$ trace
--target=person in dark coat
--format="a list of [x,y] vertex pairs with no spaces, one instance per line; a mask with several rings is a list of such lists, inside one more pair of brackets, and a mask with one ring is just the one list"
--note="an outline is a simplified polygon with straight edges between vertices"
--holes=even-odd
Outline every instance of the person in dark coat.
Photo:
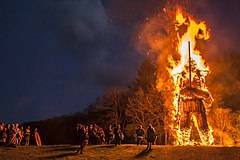
[[113,129],[111,124],[110,124],[107,129],[106,136],[106,144],[110,144],[110,142],[113,138]]
[[137,145],[142,145],[143,143],[143,142],[145,131],[142,126],[143,125],[139,125],[139,127],[136,131],[137,137]]
[[152,148],[151,149],[152,144],[154,144],[156,137],[156,132],[152,125],[150,123],[149,126],[147,130],[147,143],[148,141],[147,149],[151,150]]
[[80,125],[79,134],[79,141],[80,147],[78,151],[75,153],[78,153],[83,154],[83,150],[86,144],[87,135],[86,134],[85,126],[84,125]]
[[89,137],[88,142],[89,145],[93,145],[95,140],[95,134],[96,134],[94,130],[93,129],[93,125],[91,124],[88,129],[88,139]]
[[120,145],[122,140],[124,139],[124,135],[122,131],[121,132],[121,128],[120,125],[116,125],[118,126],[114,129],[115,141],[115,145]]
[[79,140],[79,136],[80,124],[76,124],[75,133],[75,139],[74,144],[77,145]]

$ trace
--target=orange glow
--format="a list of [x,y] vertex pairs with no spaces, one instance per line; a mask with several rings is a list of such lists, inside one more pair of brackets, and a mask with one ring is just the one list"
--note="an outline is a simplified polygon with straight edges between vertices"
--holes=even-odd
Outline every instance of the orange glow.
[[[197,22],[190,16],[185,17],[180,10],[177,10],[176,16],[175,27],[175,31],[177,32],[178,44],[176,49],[180,55],[180,59],[181,60],[177,61],[170,57],[168,59],[173,68],[167,68],[167,69],[173,79],[175,87],[174,96],[174,101],[173,103],[175,107],[174,118],[177,123],[175,127],[177,131],[177,143],[181,145],[191,145],[193,142],[190,141],[191,127],[181,127],[180,121],[178,117],[183,117],[183,110],[187,110],[179,108],[181,102],[185,106],[188,102],[191,108],[194,100],[196,102],[200,101],[199,105],[207,111],[212,104],[213,100],[211,95],[208,90],[205,84],[205,78],[209,73],[209,69],[201,55],[200,51],[196,47],[197,40],[209,40],[210,36],[209,30],[204,22]],[[203,121],[207,121],[206,118],[199,116],[200,111],[189,111],[190,115],[189,119],[193,122],[197,129],[201,140],[201,145],[211,145],[214,140],[212,134],[213,131],[208,123],[205,126],[205,130],[199,128],[201,120]],[[203,119],[199,120],[197,119],[196,115]],[[181,29],[182,26],[185,29]],[[203,114],[207,114],[205,113],[201,112]]]

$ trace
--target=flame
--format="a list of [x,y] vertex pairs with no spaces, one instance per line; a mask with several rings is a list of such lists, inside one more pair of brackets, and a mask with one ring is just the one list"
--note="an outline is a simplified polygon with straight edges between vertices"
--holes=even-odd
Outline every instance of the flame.
[[[197,22],[190,16],[185,17],[179,8],[176,13],[175,30],[177,34],[178,42],[176,50],[180,55],[180,60],[178,61],[174,60],[173,58],[169,57],[169,61],[173,68],[168,68],[168,70],[173,79],[175,88],[174,95],[174,101],[173,103],[175,107],[174,116],[175,120],[177,123],[176,127],[177,131],[177,138],[178,144],[186,145],[191,144],[190,138],[191,130],[191,126],[187,127],[181,127],[181,118],[186,118],[187,113],[190,114],[189,120],[193,121],[198,131],[201,140],[203,145],[211,145],[214,140],[212,134],[213,131],[204,116],[206,112],[211,105],[213,101],[212,97],[206,86],[205,81],[205,77],[210,73],[209,69],[201,55],[200,51],[196,47],[197,40],[208,40],[210,37],[210,33],[208,28],[205,22]],[[191,108],[191,107],[195,106],[195,109],[189,109],[186,114],[183,113],[186,108],[183,107],[187,105]],[[202,120],[204,124],[199,124]],[[199,110],[205,110],[200,112]]]

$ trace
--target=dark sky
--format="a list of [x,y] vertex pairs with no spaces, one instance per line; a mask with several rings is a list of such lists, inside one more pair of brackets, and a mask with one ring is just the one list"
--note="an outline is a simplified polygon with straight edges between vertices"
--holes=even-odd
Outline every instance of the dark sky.
[[[136,73],[138,67],[145,57],[141,54],[137,53],[132,42],[139,24],[144,23],[145,18],[150,16],[155,12],[162,9],[165,3],[163,0],[26,0],[22,1],[18,0],[1,1],[0,10],[0,92],[0,104],[1,108],[0,117],[0,121],[9,122],[19,122],[39,120],[83,110],[100,95],[106,87],[113,86],[126,86],[131,83]],[[238,0],[225,0],[219,1],[195,0],[192,9],[194,14],[201,19],[206,20],[212,30],[213,40],[213,45],[212,50],[216,52],[223,49],[228,50],[239,51],[240,46],[239,42],[240,36],[239,32],[240,24],[239,19],[240,13],[239,9],[240,5]],[[215,40],[224,37],[221,41]]]

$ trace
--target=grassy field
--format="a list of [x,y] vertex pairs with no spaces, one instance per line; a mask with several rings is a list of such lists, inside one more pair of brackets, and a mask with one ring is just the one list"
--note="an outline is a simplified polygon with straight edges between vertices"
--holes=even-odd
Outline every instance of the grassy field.
[[76,152],[79,146],[63,145],[55,145],[38,147],[36,146],[23,146],[15,148],[0,147],[0,160],[4,159],[9,160],[13,159],[20,160],[34,160],[57,159],[67,160],[88,159],[92,159],[96,160],[105,159],[150,159],[173,160],[240,160],[240,147],[217,147],[185,146],[153,146],[153,149],[149,151],[145,151],[146,145],[140,146],[127,144],[125,145],[117,146],[111,145],[89,146],[85,147],[84,154],[77,154]]

